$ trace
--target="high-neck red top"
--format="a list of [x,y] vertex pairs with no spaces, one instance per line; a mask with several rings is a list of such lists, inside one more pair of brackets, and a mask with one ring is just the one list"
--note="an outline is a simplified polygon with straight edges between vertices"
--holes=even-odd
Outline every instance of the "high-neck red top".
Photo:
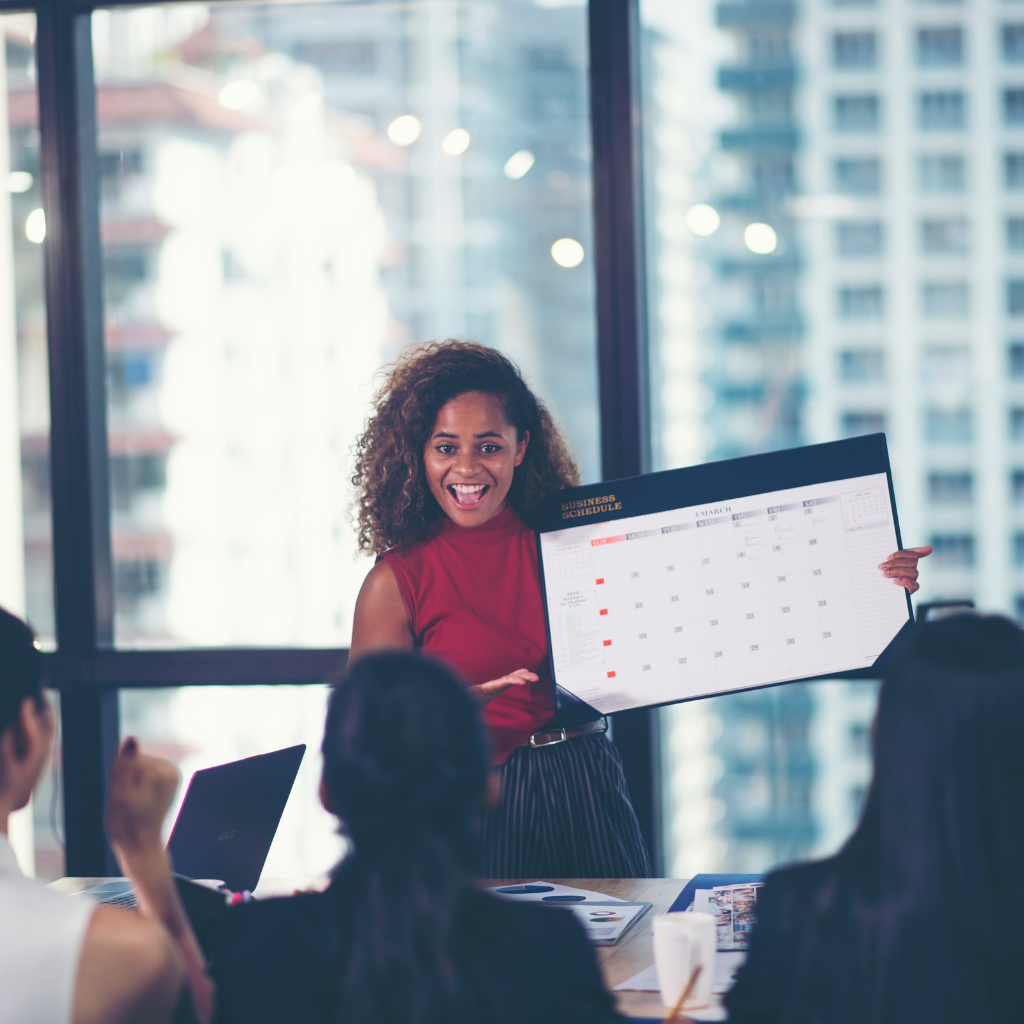
[[418,647],[454,668],[468,684],[482,684],[524,667],[538,674],[537,682],[510,687],[482,709],[482,716],[491,733],[495,764],[502,764],[530,735],[550,722],[553,716],[552,686],[535,535],[509,506],[504,511],[479,527],[463,529],[445,517],[435,536],[401,551],[390,551],[381,556],[394,571]]

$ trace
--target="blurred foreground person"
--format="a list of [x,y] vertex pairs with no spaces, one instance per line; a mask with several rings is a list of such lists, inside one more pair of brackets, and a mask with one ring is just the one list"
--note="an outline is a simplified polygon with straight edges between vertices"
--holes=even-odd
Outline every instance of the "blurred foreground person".
[[474,702],[450,671],[435,662],[408,652],[365,656],[332,692],[324,734],[322,799],[354,843],[355,851],[338,869],[328,891],[234,906],[214,925],[207,946],[218,991],[219,1019],[228,1024],[247,1022],[358,1022],[362,1024],[603,1024],[621,1020],[603,984],[593,952],[574,916],[562,909],[503,901],[475,889],[471,877],[480,814],[498,797],[489,781],[487,745]]
[[[51,754],[56,717],[42,692],[42,661],[28,626],[0,608],[0,1024],[158,1024],[171,1020],[177,1006],[186,1019],[195,1019],[182,1003],[186,972],[202,971],[201,956],[188,927],[172,938],[151,905],[143,900],[140,913],[57,894],[22,875],[7,836],[9,814],[26,806]],[[108,809],[108,826],[113,825],[111,839],[127,874],[166,874],[166,882],[152,890],[160,895],[166,920],[184,922],[184,914],[170,880],[159,827],[176,788],[176,775],[169,765],[131,757],[119,759]],[[197,998],[196,1006],[204,1020],[210,1008],[209,999]],[[134,814],[139,806],[153,809],[148,816]]]
[[860,825],[835,857],[773,873],[758,897],[758,922],[748,960],[726,1001],[732,1024],[938,1024],[967,1021],[994,1024],[1022,1019],[1019,979],[1024,975],[1024,948],[1012,923],[1024,916],[1024,634],[1007,619],[964,615],[920,626],[908,647],[887,672],[880,694],[874,738],[874,776]]

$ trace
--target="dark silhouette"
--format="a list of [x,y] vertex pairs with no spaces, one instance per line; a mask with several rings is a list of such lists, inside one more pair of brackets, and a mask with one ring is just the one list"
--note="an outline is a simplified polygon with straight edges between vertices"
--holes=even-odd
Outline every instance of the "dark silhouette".
[[831,859],[774,872],[759,897],[759,919],[748,961],[727,1001],[732,1024],[784,1021],[788,1024],[936,1024],[957,1021],[985,1024],[1020,1019],[1019,979],[1024,973],[1024,948],[1014,928],[1024,908],[1024,634],[1006,618],[964,615],[922,625],[887,673],[880,695],[874,738],[874,776],[860,824],[842,850]]
[[399,652],[365,656],[333,690],[325,726],[323,799],[354,843],[355,853],[340,866],[329,891],[233,907],[216,925],[207,942],[222,1021],[357,1022],[364,1024],[571,1024],[601,1024],[621,1020],[600,978],[593,952],[572,915],[555,908],[508,903],[477,890],[470,877],[478,820],[487,800],[489,754],[475,705],[448,668],[416,654]]

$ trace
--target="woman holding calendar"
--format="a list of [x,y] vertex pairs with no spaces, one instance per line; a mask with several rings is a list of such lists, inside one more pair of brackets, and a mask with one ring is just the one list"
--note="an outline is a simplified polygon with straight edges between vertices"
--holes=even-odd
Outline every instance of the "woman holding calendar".
[[[379,556],[362,586],[356,606],[351,658],[387,648],[419,648],[455,668],[467,682],[489,730],[502,793],[484,820],[477,870],[481,877],[643,877],[651,875],[650,859],[629,799],[619,755],[607,736],[605,718],[563,729],[556,727],[533,517],[545,496],[579,483],[579,472],[557,425],[508,359],[483,345],[447,340],[419,346],[396,362],[376,395],[374,413],[359,441],[355,475],[360,547]],[[917,590],[917,559],[929,550],[897,551],[881,569],[898,584]]]

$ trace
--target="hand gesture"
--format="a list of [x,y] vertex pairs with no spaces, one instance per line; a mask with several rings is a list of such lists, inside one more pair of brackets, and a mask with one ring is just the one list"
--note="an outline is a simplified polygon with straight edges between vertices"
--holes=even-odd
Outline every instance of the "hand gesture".
[[515,671],[498,679],[476,685],[471,685],[467,689],[480,708],[484,707],[500,694],[512,686],[523,685],[529,682],[535,681],[539,678],[537,674],[524,668]]
[[178,772],[170,763],[143,755],[135,738],[128,738],[123,743],[113,766],[105,819],[106,832],[110,842],[128,852],[156,847],[162,850],[161,827],[178,785]]
[[933,549],[931,545],[916,548],[900,550],[890,555],[886,561],[879,566],[885,576],[893,579],[895,584],[906,588],[909,593],[913,594],[919,589],[918,578],[918,562],[920,558],[926,557],[932,553]]

